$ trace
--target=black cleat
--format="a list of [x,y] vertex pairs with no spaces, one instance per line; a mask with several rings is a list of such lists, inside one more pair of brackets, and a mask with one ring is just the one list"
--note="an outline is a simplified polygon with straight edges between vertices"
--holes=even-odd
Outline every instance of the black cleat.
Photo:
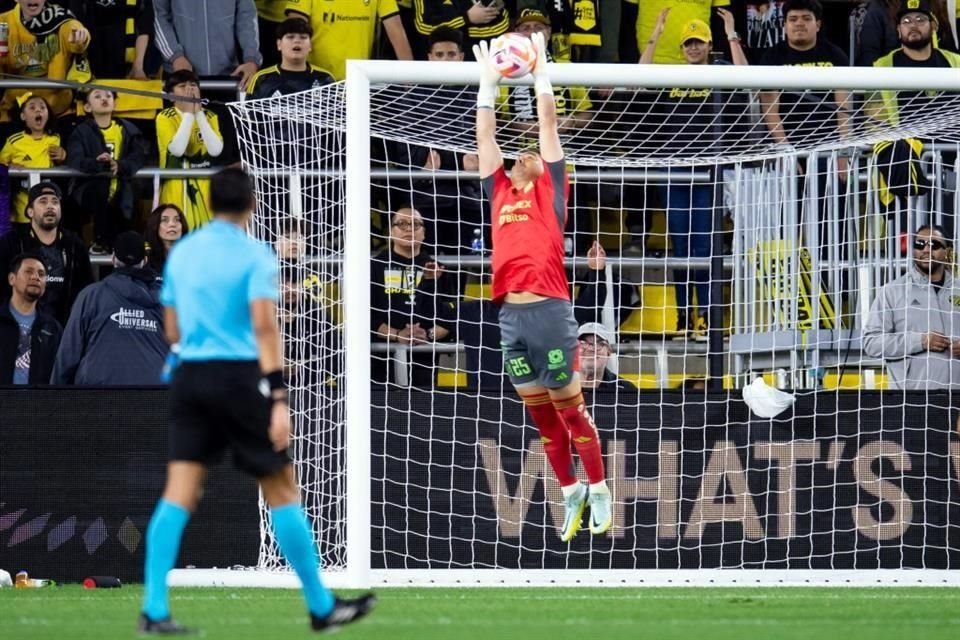
[[311,626],[314,631],[331,631],[345,625],[356,621],[363,617],[372,610],[376,603],[376,597],[372,592],[355,599],[346,599],[336,598],[333,610],[325,617],[319,617],[311,614]]
[[140,634],[145,635],[191,635],[197,632],[195,630],[182,626],[170,617],[157,621],[152,620],[144,614],[142,612],[138,620],[137,629]]

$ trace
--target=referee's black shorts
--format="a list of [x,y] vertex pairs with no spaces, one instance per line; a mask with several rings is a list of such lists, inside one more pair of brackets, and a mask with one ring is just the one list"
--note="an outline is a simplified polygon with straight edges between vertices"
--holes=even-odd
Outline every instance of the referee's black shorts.
[[181,362],[172,379],[169,439],[169,460],[198,462],[209,466],[218,462],[227,448],[232,449],[235,463],[239,469],[256,477],[263,477],[278,471],[290,462],[287,451],[278,452],[274,450],[268,435],[271,407],[268,389],[256,361]]

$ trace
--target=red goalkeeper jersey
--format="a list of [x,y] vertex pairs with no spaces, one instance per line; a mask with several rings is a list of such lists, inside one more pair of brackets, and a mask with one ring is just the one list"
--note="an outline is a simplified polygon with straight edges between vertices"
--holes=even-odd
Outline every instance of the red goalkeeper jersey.
[[515,189],[502,166],[482,182],[487,197],[491,204],[493,253],[493,301],[499,304],[508,292],[529,292],[546,297],[570,300],[569,286],[563,262],[564,257],[563,232],[566,222],[566,209],[569,186],[565,163],[561,161],[545,163],[546,169],[539,178],[522,189]]

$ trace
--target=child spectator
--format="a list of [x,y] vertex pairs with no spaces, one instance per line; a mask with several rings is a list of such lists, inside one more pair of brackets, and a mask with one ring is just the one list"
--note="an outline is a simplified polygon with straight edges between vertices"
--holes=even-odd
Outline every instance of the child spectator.
[[130,121],[114,118],[116,93],[103,89],[95,89],[85,94],[84,109],[89,118],[79,124],[68,140],[68,165],[73,169],[89,174],[110,174],[111,177],[83,178],[72,180],[71,192],[83,215],[92,212],[94,239],[91,253],[95,255],[109,255],[115,236],[130,226],[134,215],[135,196],[131,178],[145,164],[142,136],[136,126]]
[[[50,168],[63,162],[67,156],[59,135],[55,133],[54,117],[51,113],[49,106],[43,97],[27,93],[19,97],[19,117],[24,125],[24,131],[16,133],[8,138],[0,153],[0,164],[5,164],[12,168]],[[29,180],[25,178],[16,192],[11,205],[11,220],[18,224],[30,224],[25,213]]]
[[165,262],[174,243],[189,231],[186,217],[180,208],[172,204],[161,204],[151,212],[146,225],[145,238],[148,249],[148,266],[157,272],[158,277],[162,277]]
[[[223,150],[223,140],[217,115],[201,106],[198,77],[191,70],[178,70],[169,75],[165,82],[165,92],[195,100],[188,101],[176,101],[173,106],[161,111],[156,117],[156,128],[161,168],[195,168],[210,167]],[[166,180],[161,189],[160,201],[175,204],[184,212],[189,228],[195,230],[210,221],[211,215],[207,203],[209,195],[209,180],[196,178]]]

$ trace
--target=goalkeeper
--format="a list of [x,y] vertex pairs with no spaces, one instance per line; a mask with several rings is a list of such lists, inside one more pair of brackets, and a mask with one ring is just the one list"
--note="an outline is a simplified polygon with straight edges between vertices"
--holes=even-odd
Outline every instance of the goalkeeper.
[[[607,486],[598,433],[583,399],[578,373],[577,323],[574,317],[564,265],[563,235],[569,186],[559,134],[553,88],[547,74],[544,37],[538,33],[530,38],[538,52],[534,73],[539,129],[540,155],[528,151],[520,154],[508,177],[497,141],[494,108],[500,74],[491,62],[486,41],[474,46],[474,53],[481,69],[476,122],[480,177],[487,198],[491,202],[493,251],[493,300],[500,305],[499,319],[506,372],[540,432],[547,456],[564,494],[565,516],[560,537],[565,542],[570,541],[578,531],[586,504],[590,504],[590,531],[599,535],[609,530],[612,520],[611,496]],[[576,479],[571,448],[571,439],[582,461],[590,483],[589,489]]]

